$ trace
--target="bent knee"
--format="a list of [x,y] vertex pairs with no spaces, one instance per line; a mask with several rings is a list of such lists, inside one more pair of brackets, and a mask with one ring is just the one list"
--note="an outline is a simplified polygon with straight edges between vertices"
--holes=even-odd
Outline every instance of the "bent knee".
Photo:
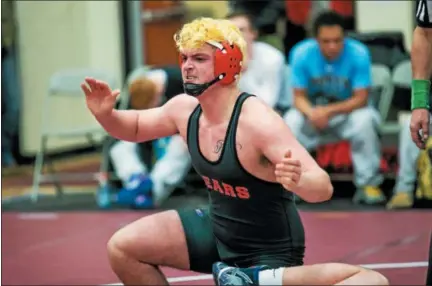
[[133,251],[138,242],[138,237],[128,228],[122,228],[113,234],[109,240],[107,244],[107,249],[109,257],[115,259],[119,256],[132,258],[132,256],[137,253]]
[[361,128],[373,128],[379,124],[379,115],[376,111],[371,108],[360,108],[362,109],[355,110],[351,115],[352,120],[352,124],[354,127]]
[[114,235],[112,235],[107,244],[107,248],[108,254],[110,259],[116,258],[118,256],[122,253],[124,253],[126,249],[125,246],[125,241],[123,238],[124,236],[122,230],[118,230]]

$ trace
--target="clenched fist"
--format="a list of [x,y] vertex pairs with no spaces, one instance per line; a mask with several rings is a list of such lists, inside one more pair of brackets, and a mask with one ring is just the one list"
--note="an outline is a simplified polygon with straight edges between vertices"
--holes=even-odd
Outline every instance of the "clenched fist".
[[292,190],[296,187],[300,180],[302,172],[301,161],[297,160],[291,158],[291,152],[289,149],[285,154],[283,159],[282,159],[281,163],[276,164],[275,171],[276,178],[279,183],[283,185],[284,188],[288,190]]
[[91,78],[86,78],[84,83],[81,84],[81,87],[86,96],[86,100],[87,106],[95,117],[105,116],[110,114],[114,108],[116,101],[117,96],[121,93],[119,90],[112,91],[108,84],[102,81]]

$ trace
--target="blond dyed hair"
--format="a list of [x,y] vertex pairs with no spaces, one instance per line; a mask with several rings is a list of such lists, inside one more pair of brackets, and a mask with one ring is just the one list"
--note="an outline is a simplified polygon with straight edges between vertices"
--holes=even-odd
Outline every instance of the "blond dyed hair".
[[243,61],[246,61],[247,55],[246,43],[240,31],[230,20],[222,19],[216,19],[204,17],[194,20],[184,25],[181,30],[174,35],[174,38],[177,48],[180,52],[186,49],[195,49],[203,47],[208,41],[225,42],[238,46],[243,56]]

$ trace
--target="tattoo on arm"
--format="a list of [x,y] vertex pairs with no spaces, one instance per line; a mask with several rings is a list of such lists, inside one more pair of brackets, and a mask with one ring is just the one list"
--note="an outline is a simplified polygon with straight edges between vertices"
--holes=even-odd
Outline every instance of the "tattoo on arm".
[[[214,149],[214,153],[218,153],[221,152],[222,149],[224,145],[224,140],[218,140]],[[242,145],[238,143],[237,144],[236,143],[237,147],[237,148],[242,149]]]

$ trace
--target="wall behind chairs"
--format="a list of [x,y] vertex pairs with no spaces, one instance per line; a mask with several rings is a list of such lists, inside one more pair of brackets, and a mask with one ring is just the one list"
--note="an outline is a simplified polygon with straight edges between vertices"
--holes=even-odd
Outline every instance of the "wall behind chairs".
[[414,11],[415,1],[411,0],[395,1],[382,0],[366,1],[361,1],[357,0],[355,3],[355,7],[356,27],[359,32],[393,31],[402,31],[404,35],[405,47],[408,52],[411,48],[411,45],[415,20],[415,13]]
[[[34,155],[39,146],[40,130],[40,121],[44,103],[44,99],[48,86],[49,77],[57,70],[67,68],[91,67],[112,72],[118,79],[119,85],[123,78],[123,58],[121,21],[118,1],[17,1],[16,5],[18,28],[20,71],[22,91],[22,104],[20,136],[21,153],[26,156]],[[53,110],[52,122],[59,126],[74,126],[78,123],[88,124],[97,124],[83,103],[75,104],[68,98],[56,101]],[[59,141],[52,139],[48,144],[50,150],[58,150],[78,146],[86,142],[85,140],[63,140]]]
[[186,6],[191,12],[190,18],[187,20],[191,20],[196,17],[194,17],[193,13],[197,11],[197,16],[201,16],[198,11],[207,11],[211,13],[213,17],[220,18],[221,18],[225,17],[229,10],[228,3],[227,1],[183,1]]

